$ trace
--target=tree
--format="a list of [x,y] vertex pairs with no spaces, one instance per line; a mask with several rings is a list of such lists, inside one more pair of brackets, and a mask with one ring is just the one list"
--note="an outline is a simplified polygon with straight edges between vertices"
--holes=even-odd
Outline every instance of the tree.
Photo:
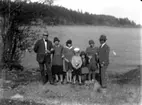
[[34,44],[32,43],[31,45],[32,40],[35,40],[35,37],[30,35],[34,34],[36,34],[31,31],[30,30],[30,23],[32,19],[36,19],[36,18],[40,17],[40,14],[42,10],[35,11],[35,9],[27,8],[26,9],[27,0],[21,1],[17,0],[13,1],[7,0],[1,0],[0,3],[0,15],[2,18],[2,27],[1,31],[3,46],[2,60],[1,60],[4,66],[5,67],[11,69],[14,67],[22,68],[22,66],[20,64],[21,57],[23,52],[24,51],[29,48]]

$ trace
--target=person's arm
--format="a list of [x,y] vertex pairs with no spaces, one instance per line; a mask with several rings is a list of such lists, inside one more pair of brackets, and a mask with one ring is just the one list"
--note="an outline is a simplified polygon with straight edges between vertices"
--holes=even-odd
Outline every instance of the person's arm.
[[81,67],[82,65],[82,60],[80,56],[79,61],[79,66],[78,64],[77,69]]
[[39,39],[35,44],[33,49],[36,54],[39,47]]
[[106,48],[106,57],[105,62],[108,63],[110,62],[107,60],[109,60],[109,56],[110,48],[108,45]]
[[76,68],[75,60],[74,55],[71,60],[71,63],[74,68]]
[[105,66],[103,65],[110,63],[108,62],[110,49],[109,46],[107,46],[105,52],[105,59],[102,63],[101,66]]
[[66,57],[65,59],[65,48],[63,47],[62,53],[62,57],[66,62],[70,62],[69,61]]
[[51,56],[50,54],[51,59],[51,63],[52,65],[53,55],[53,50],[54,52],[53,46],[51,41],[50,43],[50,52]]
[[88,56],[88,48],[87,47],[85,51],[87,58]]

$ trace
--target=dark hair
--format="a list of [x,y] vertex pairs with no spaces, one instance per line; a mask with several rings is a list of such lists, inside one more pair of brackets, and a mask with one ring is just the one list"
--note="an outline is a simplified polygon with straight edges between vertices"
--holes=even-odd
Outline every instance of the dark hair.
[[89,59],[87,55],[83,50],[80,54],[80,56],[84,55],[85,57],[86,62],[85,66],[89,64]]
[[71,44],[72,44],[72,40],[68,39],[70,40],[67,40],[66,45]]
[[89,40],[89,44],[94,44],[96,43],[92,40]]
[[54,44],[57,40],[59,42],[61,41],[57,38],[59,37],[54,37],[53,43],[54,41]]

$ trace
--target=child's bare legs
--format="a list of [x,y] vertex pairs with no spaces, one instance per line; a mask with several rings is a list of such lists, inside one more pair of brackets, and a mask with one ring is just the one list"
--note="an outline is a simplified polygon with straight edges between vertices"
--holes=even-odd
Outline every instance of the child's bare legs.
[[76,81],[76,76],[77,75],[73,76],[73,82],[75,85]]
[[55,76],[55,81],[59,81],[58,75],[56,73]]
[[92,73],[92,81],[95,81],[96,80],[95,77],[96,74],[94,70]]
[[69,71],[69,81],[71,84],[72,80],[72,73],[70,69]]
[[63,82],[63,76],[64,75],[60,74],[60,81]]
[[83,84],[82,83],[81,75],[78,76],[79,80],[79,84]]
[[69,71],[67,71],[66,74],[66,79],[68,83],[69,81]]

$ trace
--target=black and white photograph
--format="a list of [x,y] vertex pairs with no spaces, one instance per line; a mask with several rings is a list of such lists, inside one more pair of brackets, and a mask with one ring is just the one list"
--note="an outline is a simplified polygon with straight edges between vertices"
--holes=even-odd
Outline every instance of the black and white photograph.
[[142,99],[141,71],[142,61],[142,12],[141,14],[142,6],[142,0],[65,0],[0,0],[0,105],[142,105]]

